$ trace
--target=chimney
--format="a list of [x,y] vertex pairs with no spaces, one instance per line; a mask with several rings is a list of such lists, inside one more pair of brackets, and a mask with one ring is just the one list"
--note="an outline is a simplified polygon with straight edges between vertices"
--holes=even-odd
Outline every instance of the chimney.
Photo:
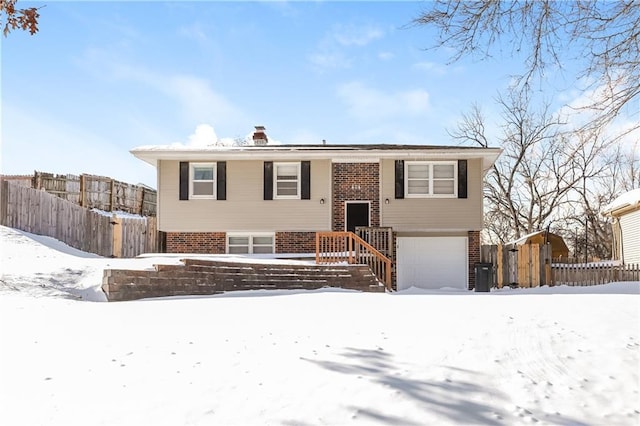
[[254,145],[259,146],[263,146],[268,144],[268,138],[265,132],[265,127],[263,126],[255,126],[255,130],[253,134],[253,141]]

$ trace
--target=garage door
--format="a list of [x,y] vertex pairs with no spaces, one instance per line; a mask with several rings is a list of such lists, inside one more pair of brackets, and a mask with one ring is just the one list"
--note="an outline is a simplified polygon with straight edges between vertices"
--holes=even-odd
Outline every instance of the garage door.
[[460,289],[468,289],[467,237],[397,237],[397,287],[399,291],[413,286],[425,289],[438,289],[444,287],[448,287]]

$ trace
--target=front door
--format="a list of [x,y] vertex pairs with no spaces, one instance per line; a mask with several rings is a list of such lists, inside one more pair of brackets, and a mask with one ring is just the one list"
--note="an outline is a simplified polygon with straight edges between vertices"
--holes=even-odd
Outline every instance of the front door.
[[370,226],[370,202],[346,202],[346,230],[354,233],[357,226]]

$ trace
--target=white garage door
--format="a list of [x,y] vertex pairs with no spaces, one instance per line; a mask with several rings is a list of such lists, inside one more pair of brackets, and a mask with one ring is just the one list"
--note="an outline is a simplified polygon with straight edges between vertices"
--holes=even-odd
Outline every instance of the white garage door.
[[425,289],[438,289],[444,287],[450,287],[460,289],[468,289],[467,237],[397,237],[397,289],[402,290],[413,286]]

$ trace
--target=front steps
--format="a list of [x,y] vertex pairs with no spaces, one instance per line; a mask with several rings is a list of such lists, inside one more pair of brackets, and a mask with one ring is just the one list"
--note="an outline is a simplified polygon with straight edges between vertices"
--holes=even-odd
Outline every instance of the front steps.
[[249,263],[195,259],[184,259],[182,265],[155,265],[155,270],[118,270],[110,269],[104,271],[102,288],[109,301],[117,301],[134,300],[143,298],[188,295],[208,295],[231,291],[267,289],[302,289],[311,290],[326,287],[336,287],[371,292],[384,292],[385,288],[366,265],[351,265],[275,264]]

